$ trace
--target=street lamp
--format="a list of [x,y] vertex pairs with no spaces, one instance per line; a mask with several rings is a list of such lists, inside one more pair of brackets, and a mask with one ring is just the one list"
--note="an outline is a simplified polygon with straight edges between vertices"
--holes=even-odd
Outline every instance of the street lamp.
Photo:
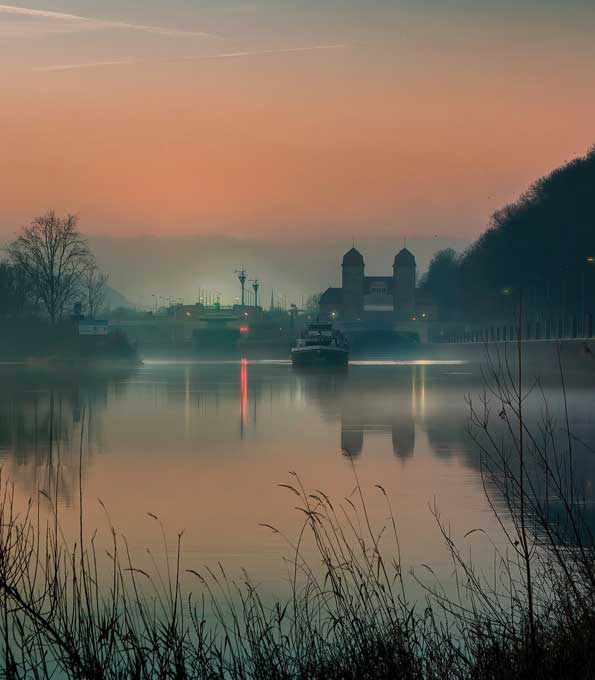
[[[585,334],[585,326],[586,308],[585,285],[585,274],[586,268],[583,266],[581,274],[582,303],[582,325],[583,337]],[[587,256],[585,260],[587,267],[595,265],[595,256]]]
[[240,282],[241,288],[241,302],[242,308],[245,304],[245,284],[247,277],[244,267],[239,268],[241,269],[236,269],[235,272],[237,275]]
[[258,293],[260,285],[258,279],[256,279],[252,281],[252,287],[254,291],[254,306],[257,307],[258,305]]

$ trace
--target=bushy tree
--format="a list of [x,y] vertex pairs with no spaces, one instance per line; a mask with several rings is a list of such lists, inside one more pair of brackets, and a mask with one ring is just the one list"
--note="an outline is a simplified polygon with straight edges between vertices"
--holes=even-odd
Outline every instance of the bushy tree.
[[468,304],[474,309],[489,309],[490,303],[497,304],[503,288],[510,287],[523,288],[528,303],[540,310],[577,314],[584,296],[594,303],[595,277],[591,260],[595,255],[595,146],[586,156],[575,159],[535,182],[516,203],[506,206],[494,214],[489,228],[469,249],[462,260],[461,269],[462,283],[467,295]]
[[24,315],[28,309],[33,307],[35,302],[32,295],[26,276],[22,269],[7,262],[0,262],[0,318],[17,318]]
[[451,320],[460,315],[461,302],[459,277],[460,277],[459,257],[453,249],[445,249],[437,252],[431,261],[428,270],[423,276],[420,282],[419,288],[422,295],[429,297],[438,308],[439,317],[443,320]]

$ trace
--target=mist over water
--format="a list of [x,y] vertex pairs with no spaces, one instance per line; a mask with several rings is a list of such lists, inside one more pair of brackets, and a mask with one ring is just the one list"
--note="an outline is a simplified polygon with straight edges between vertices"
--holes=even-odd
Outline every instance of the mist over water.
[[[373,522],[379,526],[386,520],[386,505],[375,484],[385,487],[397,519],[404,564],[414,568],[426,563],[448,580],[450,567],[430,506],[435,506],[463,544],[473,547],[478,565],[489,567],[494,553],[482,536],[464,537],[469,530],[481,527],[498,542],[501,535],[484,494],[477,451],[466,433],[469,396],[482,394],[482,382],[478,363],[461,361],[373,361],[354,362],[346,372],[297,372],[285,361],[233,362],[147,362],[137,369],[79,378],[39,373],[19,366],[0,366],[0,459],[3,475],[14,481],[18,503],[24,507],[31,497],[46,514],[55,498],[65,536],[77,537],[81,482],[85,531],[109,537],[107,517],[128,541],[133,557],[141,567],[149,561],[146,550],[150,546],[153,555],[165,557],[159,528],[147,512],[159,516],[174,551],[176,534],[183,530],[183,559],[186,567],[223,564],[234,573],[244,567],[270,590],[280,587],[287,573],[281,557],[289,552],[284,540],[259,524],[272,524],[293,539],[302,520],[290,493],[277,485],[293,481],[289,471],[295,471],[309,490],[321,489],[339,503],[353,492],[357,476],[363,487]],[[588,402],[589,387],[568,384],[568,399],[574,434],[590,445],[595,442],[595,424]],[[584,455],[576,460],[576,474],[590,504],[595,458]],[[562,389],[553,382],[543,390],[553,413],[561,412]],[[538,420],[543,397],[536,394],[526,406],[527,417]]]

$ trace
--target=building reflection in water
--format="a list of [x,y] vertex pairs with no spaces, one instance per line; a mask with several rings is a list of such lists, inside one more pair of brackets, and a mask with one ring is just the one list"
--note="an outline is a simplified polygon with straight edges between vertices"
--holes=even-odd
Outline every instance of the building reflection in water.
[[410,373],[409,380],[401,380],[407,376],[397,375],[397,382],[381,386],[375,386],[366,388],[362,385],[353,385],[345,395],[341,410],[341,449],[347,455],[358,456],[363,450],[365,433],[385,433],[390,435],[394,455],[404,460],[414,456],[416,417],[423,417],[425,410],[425,366],[413,366],[407,367]]
[[386,371],[384,367],[365,367],[351,366],[346,374],[306,373],[300,375],[303,390],[310,399],[318,401],[323,416],[333,419],[337,417],[340,421],[340,449],[346,456],[357,457],[363,452],[366,435],[383,434],[390,435],[394,455],[405,460],[414,454],[416,420],[425,416],[426,376],[426,365],[404,365],[395,370]]
[[[403,462],[428,454],[440,461],[455,459],[471,470],[479,470],[479,457],[466,432],[468,409],[464,396],[482,391],[481,378],[447,366],[416,364],[350,366],[346,372],[300,373],[283,363],[242,363],[148,365],[133,374],[73,380],[43,378],[21,369],[11,377],[3,368],[0,395],[0,465],[32,497],[39,490],[69,506],[77,501],[79,476],[79,445],[83,426],[83,478],[97,454],[109,449],[113,456],[104,457],[102,472],[109,477],[119,464],[143,465],[146,459],[163,457],[165,471],[174,469],[178,461],[190,456],[200,467],[202,459],[215,467],[225,455],[231,459],[240,447],[257,452],[282,449],[299,453],[301,446],[310,447],[323,454],[329,451],[353,457],[378,455],[386,449]],[[568,393],[573,416],[572,431],[585,442],[595,442],[590,392],[574,388]],[[586,498],[592,497],[591,480],[595,477],[593,457],[576,457],[576,479],[582,481]],[[531,422],[539,422],[539,399],[525,408]],[[560,391],[552,393],[552,406],[560,401]],[[495,428],[505,426],[497,419]]]

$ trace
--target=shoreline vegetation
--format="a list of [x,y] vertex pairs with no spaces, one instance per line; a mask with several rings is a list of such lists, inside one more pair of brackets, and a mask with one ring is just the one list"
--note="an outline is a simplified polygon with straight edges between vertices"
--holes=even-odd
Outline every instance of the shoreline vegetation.
[[53,326],[40,319],[28,319],[5,323],[0,341],[0,358],[2,362],[19,362],[31,367],[64,370],[88,369],[110,365],[140,365],[141,361],[137,351],[124,334],[119,332],[109,334],[105,336],[79,336],[77,321],[67,320]]
[[[572,435],[566,401],[561,421],[550,409],[538,382],[525,386],[521,342],[516,354],[497,352],[488,356],[481,395],[469,399],[468,433],[477,450],[486,497],[503,531],[504,548],[494,541],[494,573],[481,573],[452,536],[437,507],[431,508],[452,561],[454,594],[435,579],[415,581],[424,588],[425,601],[411,601],[400,553],[398,523],[384,487],[374,489],[385,498],[388,521],[382,526],[373,526],[354,463],[355,492],[337,503],[320,490],[304,488],[295,472],[286,488],[304,522],[297,536],[286,537],[271,523],[262,526],[287,540],[291,588],[289,597],[271,603],[246,574],[234,582],[223,569],[199,571],[181,563],[182,534],[178,534],[174,557],[152,575],[134,565],[126,540],[112,528],[108,578],[105,586],[95,537],[87,540],[81,484],[79,537],[71,544],[62,536],[56,511],[45,525],[32,502],[23,513],[14,506],[10,480],[0,479],[0,661],[4,678],[107,678],[312,679],[437,679],[595,678],[595,542],[587,516],[587,501],[575,480],[573,462],[579,448],[591,449]],[[531,393],[544,401],[540,421],[528,423],[524,408]],[[183,591],[182,575],[195,577],[199,593]],[[302,548],[307,540],[317,548],[314,563],[306,560]],[[161,531],[166,556],[172,553],[159,518],[152,516]],[[560,382],[565,395],[565,376],[560,359]]]
[[17,238],[6,248],[7,261],[0,260],[0,319],[3,323],[0,338],[0,357],[1,361],[21,361],[28,365],[63,370],[85,370],[110,363],[139,364],[138,352],[122,332],[82,336],[79,329],[79,322],[96,320],[103,308],[105,299],[107,275],[99,270],[95,258],[82,234],[78,231],[78,218],[74,215],[58,216],[53,210],[33,219],[30,224],[21,229]]

